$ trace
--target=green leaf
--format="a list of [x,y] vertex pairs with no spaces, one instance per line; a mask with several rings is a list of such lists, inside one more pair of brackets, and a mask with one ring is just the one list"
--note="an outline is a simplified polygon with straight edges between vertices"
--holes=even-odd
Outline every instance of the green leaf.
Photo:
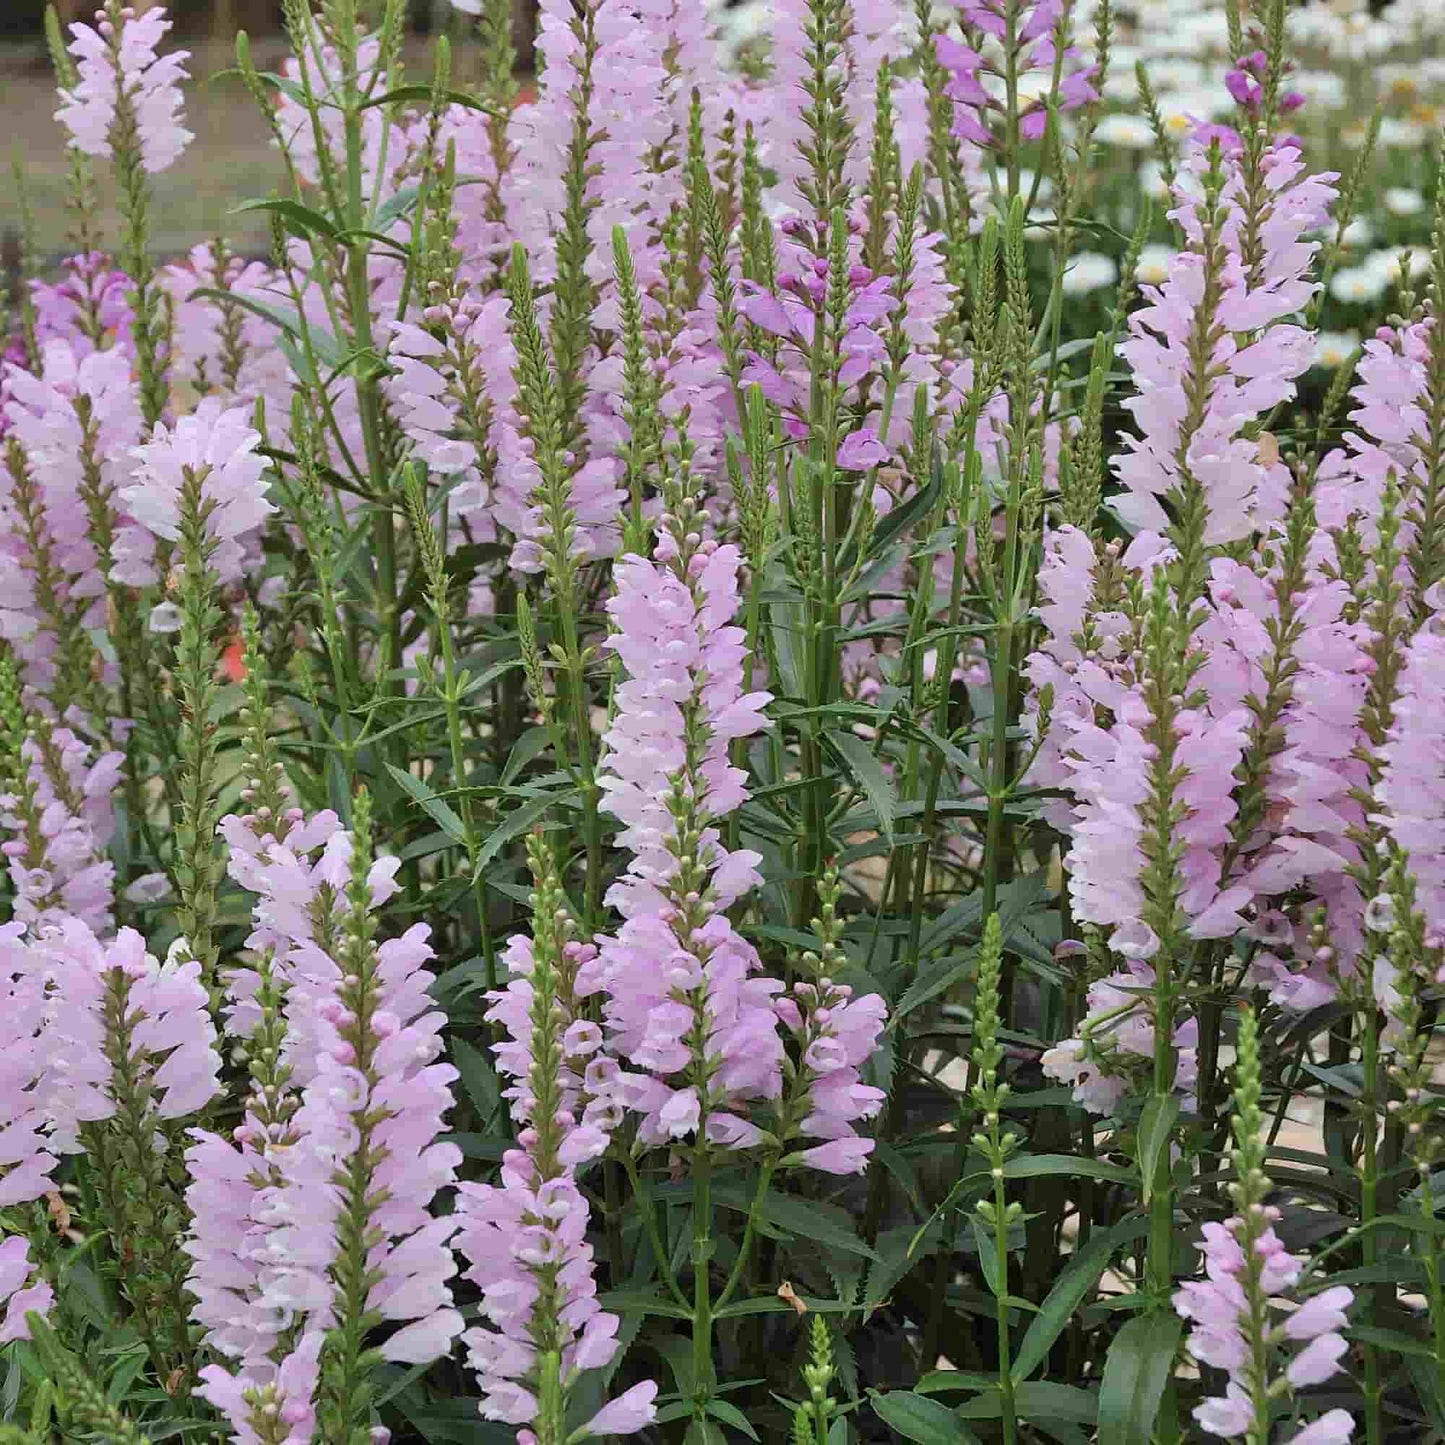
[[467,842],[467,831],[461,819],[445,801],[435,796],[427,784],[403,769],[387,762],[386,768],[389,775],[442,829],[457,844],[465,846]]
[[[886,1231],[880,1235],[876,1247],[880,1259],[870,1267],[867,1277],[864,1304],[866,1312],[871,1312],[881,1307],[891,1291],[915,1263],[912,1242],[915,1231],[911,1225],[902,1225]],[[932,1232],[931,1245],[941,1238],[941,1229],[935,1220],[925,1229]]]
[[1147,1205],[1151,1197],[1161,1161],[1170,1141],[1180,1108],[1179,1097],[1172,1095],[1152,1095],[1145,1104],[1138,1127],[1136,1156],[1139,1164],[1143,1202]]
[[[190,299],[208,299],[232,303],[277,326],[284,334],[279,340],[285,349],[287,337],[300,339],[304,331],[317,358],[324,366],[333,367],[339,365],[342,358],[341,349],[334,337],[301,320],[296,312],[288,308],[270,305],[254,297],[217,288],[201,287],[190,292]],[[308,368],[300,348],[294,348],[294,369],[303,375]],[[288,352],[288,360],[292,358],[293,352]]]
[[964,1426],[955,1412],[929,1397],[906,1391],[891,1391],[886,1393],[872,1393],[871,1402],[874,1411],[882,1421],[907,1440],[923,1445],[977,1445],[977,1437]]
[[[1023,1384],[1015,1392],[1015,1415],[1032,1422],[1061,1421],[1078,1424],[1094,1425],[1098,1407],[1096,1397],[1089,1391],[1058,1383],[1037,1381]],[[959,1408],[960,1417],[972,1419],[995,1419],[1001,1416],[1002,1398],[996,1386]],[[1115,1438],[1100,1430],[1100,1440],[1116,1445]]]
[[986,1283],[996,1299],[1007,1294],[1007,1279],[1006,1258],[1001,1258],[992,1226],[984,1221],[977,1213],[970,1219],[980,1264]]
[[557,801],[555,797],[545,796],[534,799],[518,808],[502,823],[489,833],[478,852],[474,878],[483,876],[484,871],[506,844],[527,830],[547,812]]
[[883,557],[894,542],[934,507],[942,489],[942,471],[936,464],[928,482],[894,508],[876,525],[865,556],[870,560]]
[[757,1441],[759,1437],[746,1418],[738,1408],[724,1400],[713,1398],[707,1402],[706,1408],[709,1415],[730,1425],[746,1434],[748,1438]]
[[[825,1249],[830,1248],[876,1260],[879,1256],[853,1232],[847,1212],[823,1201],[806,1199],[768,1191],[763,1197],[761,1217],[790,1233],[812,1241]],[[723,1207],[746,1213],[752,1208],[753,1191],[739,1184],[723,1183],[715,1185],[712,1192],[714,1201]]]
[[1060,1176],[1089,1178],[1118,1183],[1137,1183],[1134,1170],[1098,1160],[1064,1155],[1027,1155],[1006,1161],[1004,1170],[1006,1178],[1026,1178]]
[[[714,1319],[720,1319],[762,1314],[797,1314],[795,1305],[774,1295],[764,1295],[746,1299],[734,1301],[714,1311]],[[823,1299],[798,1293],[797,1298],[803,1302],[812,1314],[849,1314],[857,1307],[852,1301]],[[691,1319],[691,1311],[682,1311],[682,1317]]]
[[1159,1405],[1177,1353],[1183,1321],[1172,1313],[1154,1312],[1134,1316],[1120,1330],[1107,1354],[1099,1396],[1098,1423],[1100,1438],[1114,1445],[1149,1445]]
[[1385,1350],[1407,1356],[1412,1355],[1431,1360],[1435,1358],[1433,1342],[1399,1331],[1362,1324],[1352,1324],[1347,1332],[1351,1339],[1374,1345]]
[[484,1128],[489,1128],[497,1117],[501,1104],[500,1086],[490,1060],[486,1055],[464,1039],[453,1034],[450,1041],[451,1059],[458,1071],[463,1087],[476,1109],[478,1117]]
[[1015,1382],[1022,1383],[1044,1362],[1051,1347],[1079,1305],[1095,1284],[1120,1246],[1142,1233],[1148,1225],[1144,1219],[1130,1219],[1109,1230],[1093,1234],[1055,1283],[1021,1341],[1014,1358],[1012,1372]]
[[[431,102],[437,93],[432,85],[421,83],[413,83],[399,86],[363,102],[358,108],[362,110],[382,106],[415,102]],[[493,115],[500,114],[494,108],[476,97],[460,91],[447,90],[440,92],[440,99],[445,103]]]
[[552,740],[549,729],[539,725],[523,731],[511,748],[500,779],[503,786],[507,786],[514,782],[524,769],[546,751]]
[[683,1319],[691,1319],[691,1311],[670,1298],[647,1290],[617,1290],[600,1295],[600,1301],[607,1310],[620,1314],[650,1315]]
[[726,1435],[709,1421],[692,1421],[684,1438],[684,1445],[727,1445]]
[[420,186],[414,183],[401,189],[387,199],[375,214],[374,221],[375,226],[384,231],[396,220],[408,213],[415,205],[419,197]]
[[338,234],[337,229],[329,219],[318,211],[291,198],[261,198],[247,201],[233,208],[233,214],[264,211],[279,215],[289,223],[293,231],[304,239],[308,235],[319,235],[335,240]]
[[876,817],[880,831],[887,837],[892,837],[897,798],[892,784],[884,772],[882,765],[867,743],[851,732],[830,731],[824,734],[825,742],[837,756],[840,762],[862,789]]

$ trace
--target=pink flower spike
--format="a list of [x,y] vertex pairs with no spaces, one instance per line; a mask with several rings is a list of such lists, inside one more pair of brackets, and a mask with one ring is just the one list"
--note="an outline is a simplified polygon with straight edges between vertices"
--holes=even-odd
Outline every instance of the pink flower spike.
[[223,583],[240,578],[244,560],[242,544],[258,531],[275,508],[266,498],[268,461],[257,452],[262,437],[250,425],[251,408],[242,406],[225,409],[219,399],[208,396],[193,413],[180,419],[171,429],[158,425],[153,440],[133,451],[139,464],[132,482],[120,492],[131,518],[159,538],[174,540],[179,537],[181,493],[187,471],[201,478],[203,500],[213,505],[206,528],[217,544],[211,563]]
[[164,171],[176,161],[193,135],[181,123],[183,100],[180,84],[187,76],[184,64],[189,52],[178,51],[159,57],[157,47],[172,25],[163,7],[156,6],[138,15],[126,7],[118,35],[111,33],[108,22],[95,27],[81,23],[72,24],[69,51],[76,63],[78,81],[73,90],[61,92],[62,106],[55,116],[70,133],[72,145],[86,155],[110,158],[119,98],[124,95],[133,111],[143,169],[152,175]]

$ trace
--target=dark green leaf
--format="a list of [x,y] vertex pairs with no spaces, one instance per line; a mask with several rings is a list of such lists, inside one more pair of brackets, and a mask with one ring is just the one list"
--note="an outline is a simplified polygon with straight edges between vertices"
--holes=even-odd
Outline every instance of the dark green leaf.
[[708,1401],[706,1406],[708,1414],[740,1430],[756,1442],[760,1438],[746,1418],[738,1408],[724,1400],[713,1398]]
[[650,1315],[686,1319],[691,1318],[691,1312],[678,1304],[676,1300],[645,1290],[621,1290],[604,1293],[600,1298],[605,1309],[616,1313]]
[[294,233],[304,237],[310,234],[321,235],[334,240],[337,236],[337,229],[329,219],[321,213],[293,199],[285,198],[263,198],[247,201],[233,208],[233,214],[264,211],[279,215],[289,223]]
[[[878,1255],[854,1233],[849,1213],[823,1201],[799,1198],[770,1191],[763,1198],[762,1217],[786,1231],[821,1246],[876,1260]],[[745,1213],[752,1208],[753,1191],[739,1184],[723,1183],[713,1187],[713,1199],[721,1206]]]
[[427,784],[410,773],[392,764],[386,763],[387,772],[393,779],[438,825],[456,843],[465,846],[467,839],[466,829],[461,819],[449,805],[434,794]]
[[825,741],[847,771],[861,788],[875,815],[880,830],[887,838],[892,836],[896,801],[893,786],[885,773],[881,763],[867,743],[851,732],[830,731],[825,734]]
[[1135,1316],[1124,1324],[1108,1351],[1099,1397],[1098,1424],[1101,1439],[1116,1445],[1149,1445],[1160,1402],[1177,1353],[1183,1322],[1175,1314],[1156,1311]]
[[1166,1154],[1180,1107],[1179,1097],[1172,1095],[1152,1095],[1145,1104],[1138,1127],[1136,1156],[1139,1165],[1143,1200],[1146,1205],[1151,1197],[1161,1161]]
[[[1096,1397],[1088,1391],[1058,1383],[1040,1381],[1023,1383],[1015,1392],[1015,1414],[1020,1418],[1035,1422],[1053,1420],[1092,1425],[1095,1421],[1097,1410]],[[996,1386],[958,1408],[960,1417],[972,1419],[997,1419],[1001,1416],[1002,1398]],[[1101,1432],[1100,1438],[1114,1444],[1114,1438]]]
[[[383,94],[362,102],[360,109],[416,102],[431,102],[437,93],[432,85],[420,83],[397,86]],[[440,98],[443,103],[494,115],[498,113],[495,109],[476,97],[460,91],[446,90],[441,92]]]
[[1130,1219],[1110,1230],[1093,1234],[1055,1283],[1029,1327],[1014,1357],[1012,1372],[1016,1382],[1022,1382],[1044,1362],[1052,1345],[1084,1298],[1094,1286],[1118,1248],[1141,1233],[1147,1226],[1143,1219]]
[[501,1104],[500,1086],[489,1057],[465,1040],[453,1034],[450,1041],[451,1058],[458,1071],[463,1087],[476,1109],[478,1117],[484,1128],[490,1128],[498,1115]]
[[518,808],[502,823],[489,833],[478,852],[474,878],[482,877],[487,866],[491,863],[506,844],[527,830],[545,814],[557,802],[555,798],[548,796],[534,799]]
[[1006,1256],[1001,1257],[992,1226],[975,1213],[970,1220],[977,1250],[979,1262],[986,1282],[991,1292],[997,1299],[1007,1294],[1007,1271]]
[[871,1400],[873,1409],[882,1421],[907,1440],[923,1445],[975,1445],[976,1436],[964,1426],[955,1412],[929,1397],[906,1391],[891,1391],[886,1393],[872,1393]]
[[935,466],[928,482],[891,510],[877,525],[870,540],[866,556],[871,559],[881,558],[899,537],[912,528],[937,503],[942,487],[942,472]]

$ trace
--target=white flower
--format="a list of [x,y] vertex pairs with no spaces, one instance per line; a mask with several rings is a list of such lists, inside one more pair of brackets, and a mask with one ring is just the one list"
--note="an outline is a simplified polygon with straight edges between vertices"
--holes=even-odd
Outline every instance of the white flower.
[[1170,192],[1164,177],[1162,168],[1158,160],[1150,158],[1141,165],[1138,174],[1140,188],[1153,200],[1160,201],[1168,199]]
[[1359,304],[1369,304],[1379,299],[1384,293],[1388,279],[1379,269],[1368,262],[1359,266],[1341,269],[1335,273],[1330,284],[1330,293],[1337,301]]
[[1113,259],[1101,253],[1083,252],[1076,255],[1062,278],[1061,288],[1064,295],[1071,296],[1087,295],[1097,290],[1114,284],[1118,276],[1118,268]]
[[1341,246],[1352,248],[1361,248],[1370,244],[1375,234],[1375,227],[1367,216],[1355,216],[1345,227],[1339,238]]
[[1344,364],[1353,353],[1358,343],[1358,335],[1353,332],[1320,332],[1315,339],[1313,365],[1333,370]]
[[1136,115],[1118,113],[1105,116],[1096,129],[1095,138],[1102,144],[1133,150],[1147,150],[1153,145],[1153,131],[1146,118]]
[[1288,88],[1301,93],[1312,106],[1330,110],[1340,109],[1346,104],[1347,96],[1344,80],[1338,73],[1326,70],[1301,70],[1288,75]]
[[1381,122],[1379,131],[1378,144],[1383,147],[1413,148],[1421,145],[1425,138],[1425,128],[1417,122],[1393,117],[1384,117]]
[[1176,252],[1166,244],[1152,243],[1141,248],[1136,273],[1136,280],[1142,284],[1162,285],[1168,276],[1169,268]]
[[1364,265],[1379,274],[1382,289],[1386,284],[1397,283],[1401,278],[1403,265],[1407,267],[1410,279],[1421,278],[1430,272],[1432,261],[1430,249],[1424,245],[1377,250],[1367,258]]
[[1401,217],[1408,217],[1420,214],[1425,208],[1425,198],[1421,192],[1412,188],[1402,187],[1390,187],[1385,190],[1382,197],[1385,208],[1392,214]]

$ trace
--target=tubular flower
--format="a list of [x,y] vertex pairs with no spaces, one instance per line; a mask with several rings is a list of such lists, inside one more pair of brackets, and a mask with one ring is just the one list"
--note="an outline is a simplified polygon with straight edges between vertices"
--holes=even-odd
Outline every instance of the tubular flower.
[[[268,461],[257,452],[262,437],[251,428],[249,407],[225,408],[217,397],[206,397],[194,413],[181,418],[171,430],[158,425],[153,440],[133,451],[138,464],[130,484],[121,489],[121,497],[130,517],[154,536],[174,541],[179,537],[181,492],[187,471],[200,477],[208,533],[218,543],[210,562],[222,583],[236,580],[242,573],[244,542],[255,534],[275,508],[266,498]],[[116,571],[119,580],[145,586],[154,571],[149,560],[136,559]]]
[[[1316,288],[1306,277],[1316,245],[1301,238],[1324,223],[1335,193],[1332,174],[1306,175],[1298,148],[1280,143],[1264,156],[1271,198],[1255,224],[1261,247],[1259,263],[1247,266],[1241,250],[1247,223],[1243,205],[1244,182],[1238,158],[1196,146],[1176,188],[1177,216],[1189,245],[1174,257],[1163,286],[1142,288],[1147,304],[1133,313],[1120,352],[1133,369],[1136,395],[1124,404],[1142,428],[1115,467],[1126,492],[1113,505],[1133,527],[1165,532],[1170,522],[1161,503],[1191,483],[1200,489],[1207,512],[1205,543],[1236,542],[1280,514],[1288,474],[1263,442],[1244,435],[1246,425],[1295,394],[1295,379],[1310,366],[1311,334],[1285,318],[1302,309]],[[1208,357],[1208,375],[1196,375],[1195,356]]]
[[[602,1310],[597,1300],[592,1247],[586,1240],[590,1209],[575,1180],[575,1170],[606,1148],[605,1121],[576,1117],[581,1097],[601,1082],[592,1063],[580,1079],[576,1070],[597,1053],[601,1035],[571,1012],[579,970],[593,963],[592,952],[576,945],[550,853],[539,838],[530,845],[535,884],[533,937],[514,939],[507,950],[514,980],[495,1000],[491,1017],[505,1026],[511,1041],[498,1047],[499,1066],[518,1081],[510,1093],[520,1130],[516,1147],[505,1155],[498,1185],[464,1183],[458,1187],[456,1247],[470,1265],[464,1274],[482,1290],[482,1312],[488,1324],[462,1336],[483,1391],[483,1418],[536,1428],[535,1438],[562,1440],[568,1392],[580,1372],[608,1365],[617,1350],[618,1317]],[[585,1431],[628,1434],[651,1422],[656,1385],[648,1382],[612,1402]]]
[[690,501],[663,517],[654,560],[628,556],[617,567],[617,591],[607,605],[616,630],[608,643],[626,668],[600,779],[608,810],[625,825],[618,841],[633,854],[627,872],[607,894],[625,920],[616,936],[602,941],[599,963],[612,1051],[641,1068],[617,1080],[618,1099],[642,1114],[641,1136],[653,1144],[702,1132],[728,1147],[756,1140],[757,1128],[730,1110],[750,1100],[778,1097],[782,1052],[771,1003],[781,984],[759,976],[756,952],[735,932],[724,910],[756,883],[757,854],[724,850],[715,823],[744,802],[743,772],[729,763],[729,744],[760,731],[767,693],[743,694],[743,631],[730,623],[737,606],[738,550],[700,539]]
[[0,797],[0,827],[12,835],[0,847],[10,863],[9,872],[16,891],[15,917],[37,928],[75,918],[101,936],[112,930],[114,866],[106,855],[114,828],[111,795],[120,778],[124,755],[113,751],[90,763],[91,749],[67,728],[53,728],[37,718],[20,751],[24,773],[13,790]]
[[94,25],[72,23],[69,51],[77,63],[78,81],[72,90],[64,91],[57,117],[69,133],[73,146],[89,156],[110,157],[119,97],[126,97],[133,109],[143,168],[153,174],[166,170],[176,161],[193,135],[182,124],[183,99],[180,84],[186,77],[184,50],[158,56],[157,47],[172,26],[164,7],[156,6],[137,16],[131,7],[117,8],[118,28],[105,8],[96,12]]

